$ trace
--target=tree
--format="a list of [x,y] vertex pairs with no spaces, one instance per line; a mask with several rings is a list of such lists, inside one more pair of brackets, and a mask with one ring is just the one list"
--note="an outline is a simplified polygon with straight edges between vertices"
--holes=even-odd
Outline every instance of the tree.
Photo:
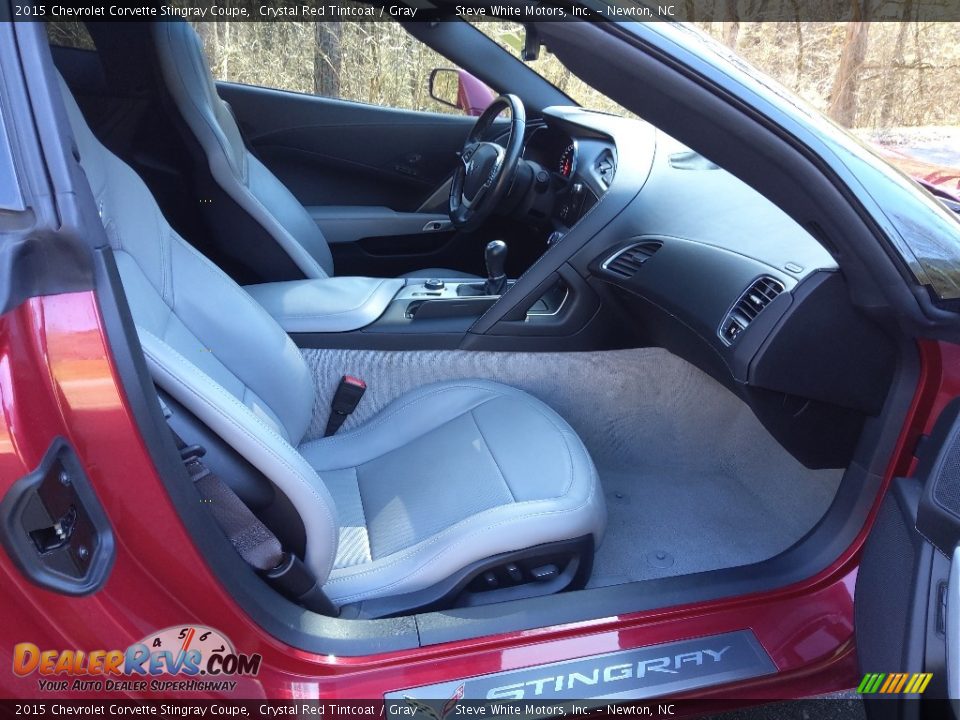
[[739,17],[736,4],[736,0],[726,0],[725,5],[725,15],[729,20],[722,22],[723,32],[723,42],[730,49],[735,50],[739,33],[740,26]]
[[219,63],[220,51],[218,33],[217,22],[196,22],[194,26],[198,33],[209,65],[215,74]]
[[851,0],[852,20],[847,23],[844,43],[841,50],[841,54],[830,97],[829,116],[845,127],[853,127],[856,121],[857,109],[857,99],[860,74],[867,53],[869,25],[867,14],[869,0]]
[[907,31],[910,24],[908,21],[913,14],[913,0],[905,0],[902,17],[897,30],[897,36],[891,58],[887,62],[884,71],[884,91],[880,111],[879,126],[883,128],[890,127],[893,123],[892,119],[895,109],[904,102],[903,91],[905,70],[904,65],[904,51]]
[[342,25],[338,22],[315,22],[314,74],[314,90],[317,95],[336,98],[340,98],[341,86],[342,46]]

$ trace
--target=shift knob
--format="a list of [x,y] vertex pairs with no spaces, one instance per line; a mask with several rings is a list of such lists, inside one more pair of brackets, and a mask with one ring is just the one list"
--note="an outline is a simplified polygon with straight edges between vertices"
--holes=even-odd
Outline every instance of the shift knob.
[[486,291],[488,295],[501,295],[506,287],[507,276],[506,278],[505,267],[508,249],[507,244],[501,240],[495,240],[488,243],[485,249],[485,260],[487,272]]

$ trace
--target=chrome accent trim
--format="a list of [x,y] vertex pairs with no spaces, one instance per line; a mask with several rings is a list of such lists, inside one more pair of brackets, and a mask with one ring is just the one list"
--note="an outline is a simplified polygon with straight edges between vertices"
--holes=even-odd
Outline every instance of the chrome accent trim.
[[[747,295],[755,284],[760,280],[765,278],[771,280],[779,285],[781,289],[777,296],[787,291],[785,283],[781,280],[770,275],[760,275],[752,280],[736,299],[728,308],[722,317],[721,322],[717,328],[717,335],[723,344],[728,347],[732,346],[732,342],[727,340],[723,334],[723,328],[734,309]],[[745,327],[740,331],[745,331]]]
[[608,266],[612,263],[619,257],[627,251],[642,245],[648,244],[659,243],[661,249],[663,246],[663,241],[656,238],[644,238],[630,244],[617,251],[601,263],[600,269],[604,271],[608,271]]
[[543,317],[550,317],[558,315],[565,305],[570,295],[570,291],[569,288],[565,288],[565,292],[560,304],[558,306],[553,312],[532,312],[528,311],[526,314],[528,318],[532,316]]
[[422,227],[422,232],[439,232],[448,229],[452,227],[452,221],[448,220],[430,220]]
[[608,271],[608,266],[613,262],[621,255],[627,251],[642,244],[640,241],[626,246],[617,251],[601,263],[600,269],[604,271]]
[[[424,686],[392,689],[384,693],[387,717],[397,717],[412,701],[435,707],[438,716],[450,697],[499,703],[518,701],[555,705],[575,703],[578,708],[601,706],[611,701],[624,701],[668,696],[774,674],[778,669],[750,629],[597,654],[566,660],[535,664],[524,668],[459,678]],[[502,717],[502,713],[487,711],[487,715]],[[564,714],[575,714],[568,709]]]

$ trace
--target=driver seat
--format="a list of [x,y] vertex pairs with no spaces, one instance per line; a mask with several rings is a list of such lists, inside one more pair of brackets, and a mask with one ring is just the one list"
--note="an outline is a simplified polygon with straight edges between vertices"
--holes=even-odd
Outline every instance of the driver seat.
[[[197,144],[206,158],[213,181],[265,235],[281,249],[280,262],[268,259],[279,254],[266,252],[249,234],[237,230],[239,223],[228,221],[215,223],[215,231],[230,239],[224,246],[228,253],[256,253],[259,257],[255,261],[241,257],[236,259],[262,269],[280,268],[273,275],[300,271],[306,278],[323,278],[335,275],[333,258],[325,237],[306,209],[280,180],[248,150],[231,108],[217,95],[216,84],[203,52],[200,38],[187,21],[177,20],[151,23],[152,39],[159,63],[160,79],[182,122],[192,144]],[[404,274],[400,277],[437,277],[447,279],[463,278],[478,279],[476,275],[445,268],[429,268]],[[270,277],[266,279],[290,279],[283,277]]]

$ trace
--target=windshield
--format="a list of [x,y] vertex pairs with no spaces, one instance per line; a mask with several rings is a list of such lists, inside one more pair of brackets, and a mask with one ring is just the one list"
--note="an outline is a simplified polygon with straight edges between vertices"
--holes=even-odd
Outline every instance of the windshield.
[[694,28],[712,37],[751,69],[758,70],[875,149],[892,164],[916,179],[956,195],[960,190],[960,22],[903,22],[787,23],[753,22],[749,23],[694,23]]
[[[525,64],[583,108],[629,117],[636,117],[635,115],[573,74],[547,47],[541,47],[537,60],[525,61]],[[507,21],[476,21],[470,20],[471,24],[515,57],[521,59],[526,29],[522,23]]]
[[[679,24],[710,42],[715,49],[759,79],[765,80],[783,95],[799,97],[883,156],[889,163],[932,189],[960,197],[960,22],[917,22],[696,22]],[[575,76],[545,47],[537,59],[526,64],[583,107],[626,116],[634,115]],[[481,21],[472,24],[516,57],[521,58],[525,28],[517,22]]]

